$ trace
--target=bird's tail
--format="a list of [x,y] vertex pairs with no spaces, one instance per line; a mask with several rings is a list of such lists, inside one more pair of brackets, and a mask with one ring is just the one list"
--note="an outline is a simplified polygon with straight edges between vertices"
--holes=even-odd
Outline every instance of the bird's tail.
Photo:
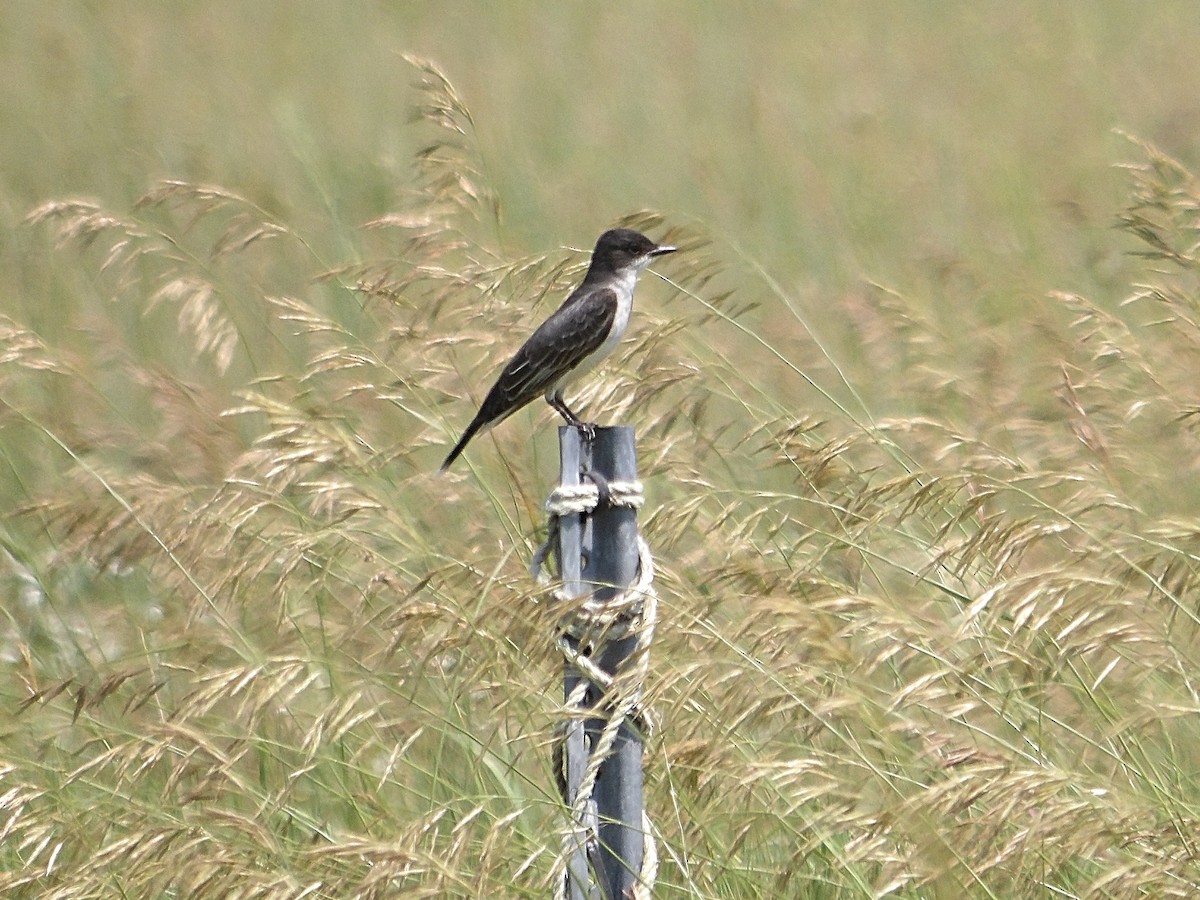
[[440,472],[445,472],[460,455],[471,438],[481,430],[489,421],[478,414],[464,432],[462,436],[448,455],[440,467]]

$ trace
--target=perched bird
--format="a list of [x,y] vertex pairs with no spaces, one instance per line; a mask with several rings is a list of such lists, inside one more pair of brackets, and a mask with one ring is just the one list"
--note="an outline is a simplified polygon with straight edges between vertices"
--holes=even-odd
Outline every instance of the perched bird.
[[584,422],[566,405],[563,392],[567,382],[589,371],[617,347],[629,323],[636,277],[654,257],[676,251],[675,247],[657,244],[637,231],[621,228],[607,231],[598,239],[584,280],[518,350],[489,391],[478,412],[441,466],[442,472],[449,468],[472,437],[489,429],[541,395],[571,425],[588,433],[594,427]]

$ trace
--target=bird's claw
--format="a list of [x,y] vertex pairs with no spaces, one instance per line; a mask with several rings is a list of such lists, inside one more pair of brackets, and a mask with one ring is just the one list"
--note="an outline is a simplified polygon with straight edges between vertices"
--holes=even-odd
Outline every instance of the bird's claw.
[[596,424],[582,421],[575,422],[575,427],[585,442],[591,443],[595,440],[596,434]]

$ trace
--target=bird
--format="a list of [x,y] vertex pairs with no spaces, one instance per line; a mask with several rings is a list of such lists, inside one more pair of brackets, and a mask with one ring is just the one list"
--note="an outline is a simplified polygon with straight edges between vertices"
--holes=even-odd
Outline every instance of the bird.
[[634,288],[638,274],[655,258],[676,251],[677,247],[657,243],[634,229],[618,228],[605,231],[597,240],[584,280],[523,344],[502,371],[484,399],[478,411],[440,467],[443,472],[448,469],[475,435],[485,432],[541,395],[567,422],[589,437],[594,436],[594,426],[581,420],[565,403],[564,390],[567,383],[586,373],[613,351],[627,329],[631,314]]

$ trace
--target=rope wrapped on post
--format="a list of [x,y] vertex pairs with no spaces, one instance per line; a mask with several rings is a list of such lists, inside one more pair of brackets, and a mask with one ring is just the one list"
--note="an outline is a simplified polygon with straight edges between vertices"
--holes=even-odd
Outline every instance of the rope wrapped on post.
[[[567,632],[584,643],[588,640],[613,640],[631,633],[633,621],[640,616],[647,598],[653,594],[653,562],[648,545],[638,536],[639,572],[638,580],[616,596],[598,602],[592,595],[578,607],[573,621],[567,624]],[[549,584],[552,578],[544,571],[545,560],[557,544],[560,517],[575,514],[590,515],[600,504],[602,494],[607,492],[607,505],[639,509],[645,502],[641,481],[623,482],[605,482],[603,493],[597,484],[559,485],[551,493],[544,505],[549,517],[549,531],[546,542],[537,550],[531,564],[531,573],[539,584]],[[553,592],[556,598],[565,602],[571,600],[560,588]]]
[[[653,587],[654,567],[649,546],[639,534],[637,538],[637,574],[634,583],[602,599],[590,592],[582,602],[559,585],[552,594],[572,611],[556,643],[568,669],[573,668],[582,676],[565,698],[566,709],[582,711],[576,718],[603,719],[603,727],[587,752],[586,765],[573,797],[563,774],[564,799],[571,805],[576,830],[564,836],[563,867],[567,869],[580,841],[578,829],[582,827],[591,869],[599,871],[599,822],[593,796],[602,764],[610,755],[623,724],[630,723],[639,731],[645,727],[641,709],[643,684],[649,669],[649,653],[657,620],[657,596]],[[606,481],[593,475],[591,483],[557,486],[545,503],[550,520],[547,541],[537,550],[530,568],[539,585],[551,583],[545,564],[550,552],[559,548],[560,518],[573,515],[587,516],[607,505],[639,509],[645,500],[641,481]],[[649,898],[657,873],[658,858],[648,817],[642,809],[640,826],[643,837],[643,853],[632,896]],[[606,644],[634,637],[634,648],[615,675],[600,668],[594,659]],[[602,708],[586,706],[593,685],[605,699]],[[559,897],[571,896],[571,876],[562,877]],[[567,753],[565,738],[562,753]]]

